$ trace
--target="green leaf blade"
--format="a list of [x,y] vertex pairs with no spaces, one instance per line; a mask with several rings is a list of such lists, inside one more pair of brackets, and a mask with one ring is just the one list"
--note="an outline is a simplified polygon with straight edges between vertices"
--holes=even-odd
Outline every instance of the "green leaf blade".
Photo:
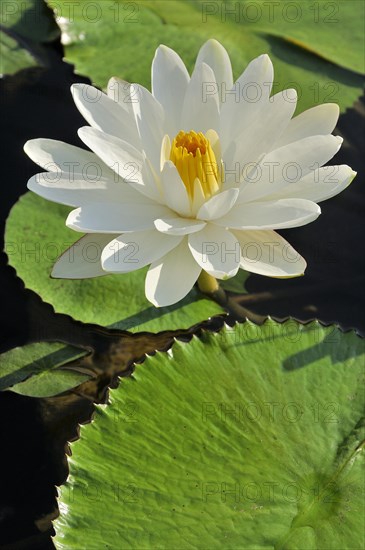
[[0,355],[0,391],[9,390],[19,394],[34,397],[47,397],[58,394],[79,385],[91,377],[86,374],[69,370],[61,370],[64,365],[85,356],[87,352],[72,346],[66,346],[62,344],[47,342],[31,344],[13,349]]
[[[184,344],[176,342],[170,355],[156,354],[137,367],[132,378],[123,380],[119,388],[110,392],[110,406],[98,407],[94,423],[81,429],[81,439],[73,445],[69,481],[59,490],[61,515],[55,523],[57,548],[94,548],[101,544],[126,548],[191,548],[284,549],[361,548],[363,544],[363,454],[361,420],[364,408],[363,373],[364,344],[361,339],[315,323],[304,327],[290,321],[281,325],[268,320],[262,328],[248,323]],[[290,357],[292,366],[297,355],[296,368],[286,369]],[[325,342],[332,336],[336,342]]]

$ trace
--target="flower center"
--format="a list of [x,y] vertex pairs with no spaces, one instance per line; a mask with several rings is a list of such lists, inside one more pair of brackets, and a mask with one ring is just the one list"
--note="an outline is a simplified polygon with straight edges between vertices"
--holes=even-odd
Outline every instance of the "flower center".
[[180,131],[173,140],[170,153],[170,160],[174,163],[187,190],[190,198],[193,200],[198,188],[205,198],[208,198],[216,193],[220,189],[221,183],[221,172],[217,163],[216,157],[209,139],[201,132],[197,133],[192,130],[188,132]]

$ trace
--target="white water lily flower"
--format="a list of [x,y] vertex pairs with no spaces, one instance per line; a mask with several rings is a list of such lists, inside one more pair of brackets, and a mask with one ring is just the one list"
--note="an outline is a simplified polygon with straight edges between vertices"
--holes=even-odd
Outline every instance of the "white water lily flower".
[[[163,45],[157,49],[152,66],[152,93],[143,87],[112,78],[105,94],[90,86],[78,83],[71,88],[78,109],[90,125],[79,130],[79,136],[91,152],[55,140],[39,139],[28,141],[24,151],[37,163],[49,172],[38,174],[30,179],[27,187],[46,199],[75,207],[67,217],[66,226],[86,234],[57,260],[51,275],[58,278],[87,278],[113,273],[125,273],[150,265],[145,282],[146,297],[157,306],[173,304],[186,296],[202,272],[219,279],[233,277],[239,268],[270,277],[294,277],[304,274],[306,262],[275,230],[302,226],[315,220],[320,214],[319,202],[340,193],[356,175],[347,165],[323,167],[339,150],[343,139],[331,135],[339,115],[338,105],[330,104],[317,106],[292,119],[296,104],[296,90],[286,90],[271,96],[273,69],[269,56],[263,55],[252,61],[234,84],[229,54],[216,40],[210,40],[200,49],[191,78],[178,53]],[[99,248],[100,262],[90,262],[84,251],[91,242]]]

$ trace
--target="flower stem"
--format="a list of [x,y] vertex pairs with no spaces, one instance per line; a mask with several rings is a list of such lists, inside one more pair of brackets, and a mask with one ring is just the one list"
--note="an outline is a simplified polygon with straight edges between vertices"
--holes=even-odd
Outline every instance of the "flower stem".
[[198,286],[201,291],[202,292],[206,294],[212,294],[218,290],[219,288],[219,284],[215,278],[206,272],[207,271],[202,270],[198,278]]
[[203,270],[202,271],[197,282],[201,292],[207,295],[227,311],[234,320],[242,322],[248,319],[257,324],[260,325],[265,321],[266,317],[254,313],[235,302],[232,297],[228,296],[222,287],[220,287],[218,281],[212,276]]

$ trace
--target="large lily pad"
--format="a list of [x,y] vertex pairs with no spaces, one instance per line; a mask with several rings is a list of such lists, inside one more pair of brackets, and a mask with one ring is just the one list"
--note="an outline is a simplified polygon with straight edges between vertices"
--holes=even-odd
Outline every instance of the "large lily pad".
[[69,479],[59,494],[60,517],[55,521],[56,536],[54,540],[58,549],[140,548],[181,549],[201,548],[260,549],[359,549],[364,547],[363,473],[364,453],[364,342],[353,333],[343,334],[334,327],[324,328],[317,323],[303,326],[291,321],[281,325],[268,320],[262,328],[248,323],[194,340],[190,344],[175,343],[171,354],[158,354],[137,366],[133,376],[123,380],[118,389],[110,391],[110,406],[98,406],[93,424],[82,427],[80,440],[72,444]]
[[36,66],[42,66],[46,63],[47,57],[42,45],[55,39],[59,36],[60,32],[55,22],[51,11],[43,0],[14,0],[10,2],[2,2],[0,6],[1,14],[0,41],[1,52],[0,65],[0,72],[2,75],[7,74],[12,74],[19,70]]
[[[252,5],[251,0],[240,0],[240,20],[245,24],[252,24],[255,30],[261,30],[289,41],[304,49],[347,69],[363,74],[365,70],[363,51],[365,45],[364,40],[363,23],[365,16],[365,4],[354,0],[331,2],[288,2],[284,0],[271,4],[264,0],[259,0]],[[357,43],[357,47],[352,46]]]
[[[39,293],[44,300],[52,304],[57,312],[68,314],[81,321],[135,332],[140,331],[158,331],[188,328],[211,317],[216,314],[223,313],[223,309],[211,300],[203,298],[194,288],[184,300],[173,306],[157,308],[149,303],[145,297],[144,288],[145,268],[129,274],[107,276],[84,280],[51,279],[50,274],[54,263],[58,256],[77,240],[79,235],[65,226],[65,220],[70,209],[61,205],[47,201],[30,192],[21,198],[13,208],[7,222],[6,235],[6,249],[11,265],[15,268],[27,287]],[[94,258],[90,250],[90,262]]]
[[[291,25],[286,19],[293,16],[286,3],[281,5],[276,13],[285,11],[285,16],[276,16],[274,21],[267,21],[270,12],[267,2],[216,3],[176,0],[144,0],[140,2],[106,0],[91,3],[85,0],[74,4],[70,13],[70,4],[65,0],[51,0],[49,4],[55,8],[58,18],[63,17],[63,38],[67,60],[74,63],[78,72],[91,78],[96,85],[104,88],[110,76],[117,76],[150,87],[150,66],[156,47],[162,43],[174,48],[182,57],[191,71],[198,51],[204,41],[212,37],[222,42],[231,56],[235,76],[239,75],[251,59],[263,53],[269,53],[275,63],[275,91],[288,87],[296,87],[300,98],[298,112],[319,103],[328,102],[337,102],[343,110],[352,105],[362,92],[363,78],[351,70],[361,71],[363,45],[361,18],[351,7],[342,9],[337,23],[330,25],[326,20],[327,11],[320,7],[318,17],[321,23],[309,25],[307,20],[317,16],[306,5],[301,8],[304,13],[300,19]],[[256,19],[252,13],[254,9],[262,10],[262,15]],[[228,10],[237,10],[238,14],[229,15]]]

